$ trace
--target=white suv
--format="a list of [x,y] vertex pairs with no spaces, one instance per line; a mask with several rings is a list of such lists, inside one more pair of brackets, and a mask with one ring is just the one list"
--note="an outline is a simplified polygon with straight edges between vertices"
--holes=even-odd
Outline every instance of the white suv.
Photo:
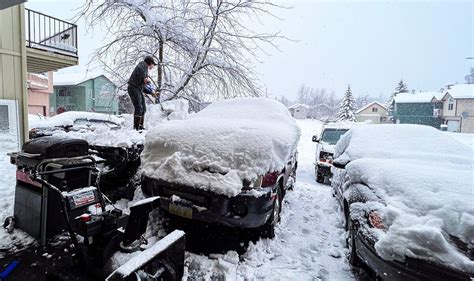
[[320,183],[328,183],[331,176],[331,168],[333,157],[334,151],[334,147],[337,142],[341,136],[349,130],[355,123],[345,123],[328,123],[324,125],[320,136],[316,135],[312,136],[312,141],[316,143],[315,163],[315,167],[316,181]]

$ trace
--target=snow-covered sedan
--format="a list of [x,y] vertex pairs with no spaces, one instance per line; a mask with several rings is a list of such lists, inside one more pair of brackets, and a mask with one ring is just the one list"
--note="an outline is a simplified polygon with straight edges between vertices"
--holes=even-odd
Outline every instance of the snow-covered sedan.
[[453,138],[448,134],[427,126],[413,125],[375,125],[354,128],[347,132],[336,145],[332,185],[344,211],[348,236],[349,260],[352,264],[368,266],[381,280],[472,280],[474,273],[474,159],[473,150]]
[[297,165],[296,150],[300,135],[299,128],[286,107],[280,103],[266,98],[240,98],[215,102],[185,120],[177,120],[164,123],[148,132],[146,137],[142,160],[143,173],[142,190],[145,196],[162,196],[161,208],[170,214],[194,220],[234,227],[258,230],[265,237],[273,237],[275,224],[279,221],[282,200],[286,191],[293,186]]
[[39,118],[35,115],[29,115],[29,129],[30,127],[29,135],[30,139],[45,136],[49,136],[59,131],[67,132],[72,131],[92,131],[98,128],[103,127],[113,129],[117,129],[124,124],[124,119],[117,116],[108,114],[91,112],[73,111],[69,111],[50,117]]

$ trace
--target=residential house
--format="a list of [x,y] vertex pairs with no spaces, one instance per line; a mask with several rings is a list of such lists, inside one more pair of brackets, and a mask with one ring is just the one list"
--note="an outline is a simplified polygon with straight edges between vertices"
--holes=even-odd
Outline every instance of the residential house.
[[357,121],[362,122],[369,121],[369,120],[374,124],[387,123],[388,117],[388,110],[383,104],[376,101],[373,102],[368,104],[359,109],[355,112]]
[[466,133],[474,133],[474,84],[459,84],[457,85],[450,85],[444,90],[442,98],[440,100],[442,103],[442,109],[439,113],[442,117],[443,124],[447,125],[447,131]]
[[50,101],[51,107],[51,113],[57,114],[63,111],[85,111],[115,114],[119,114],[119,100],[114,97],[116,87],[112,81],[102,74],[54,74],[54,93],[51,97]]
[[309,112],[309,108],[307,105],[301,104],[296,104],[294,105],[289,107],[289,110],[292,116],[297,119],[306,119],[308,116]]
[[22,144],[28,137],[28,102],[27,73],[34,73],[39,74],[57,70],[78,64],[77,47],[77,26],[62,20],[27,9],[26,10],[22,0],[12,0],[8,1],[0,1],[0,117],[1,131],[17,135]]
[[399,93],[394,98],[394,109],[393,116],[395,120],[395,123],[408,124],[418,124],[431,126],[440,129],[440,125],[442,124],[442,116],[434,113],[443,107],[443,103],[439,101],[442,95],[442,92],[412,92],[410,93]]
[[53,91],[53,76],[51,71],[43,74],[28,73],[27,77],[28,89],[28,113],[31,114],[46,116],[49,116],[50,106],[50,96]]

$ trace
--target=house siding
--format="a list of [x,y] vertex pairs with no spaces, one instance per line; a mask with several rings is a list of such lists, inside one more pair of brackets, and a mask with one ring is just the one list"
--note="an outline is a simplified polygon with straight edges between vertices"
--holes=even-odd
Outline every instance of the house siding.
[[[107,79],[103,76],[100,76],[93,79],[88,80],[76,85],[62,86],[54,86],[54,95],[51,96],[50,103],[56,110],[62,106],[67,111],[84,111],[115,114],[118,114],[118,100],[114,99],[113,96],[115,90],[115,86]],[[70,93],[68,97],[61,96],[62,90]]]
[[21,121],[19,125],[20,132],[19,137],[22,144],[27,138],[28,133],[27,102],[26,61],[26,51],[24,27],[24,5],[20,4],[6,9],[0,10],[0,99],[11,100],[17,100],[18,108],[18,114]]
[[395,117],[398,123],[405,124],[418,124],[431,126],[439,129],[442,122],[442,118],[433,117],[433,110],[435,107],[435,103],[396,103],[396,113]]
[[[458,99],[457,102],[457,114],[461,120],[460,125],[460,129],[461,133],[474,133],[474,99]],[[468,117],[464,117],[463,118],[462,113],[467,111]]]
[[[356,114],[356,117],[357,121],[362,122],[369,120],[374,124],[386,123],[388,119],[388,113],[387,109],[376,103],[372,105]],[[372,112],[372,108],[377,108],[377,112]],[[385,122],[384,122],[380,119],[385,118]]]

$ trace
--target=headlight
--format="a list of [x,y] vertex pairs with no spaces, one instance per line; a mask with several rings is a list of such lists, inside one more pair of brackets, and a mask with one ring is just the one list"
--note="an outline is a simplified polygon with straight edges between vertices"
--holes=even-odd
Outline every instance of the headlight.
[[256,179],[252,181],[247,180],[243,180],[243,186],[249,188],[260,188],[262,186],[263,176],[260,176]]

